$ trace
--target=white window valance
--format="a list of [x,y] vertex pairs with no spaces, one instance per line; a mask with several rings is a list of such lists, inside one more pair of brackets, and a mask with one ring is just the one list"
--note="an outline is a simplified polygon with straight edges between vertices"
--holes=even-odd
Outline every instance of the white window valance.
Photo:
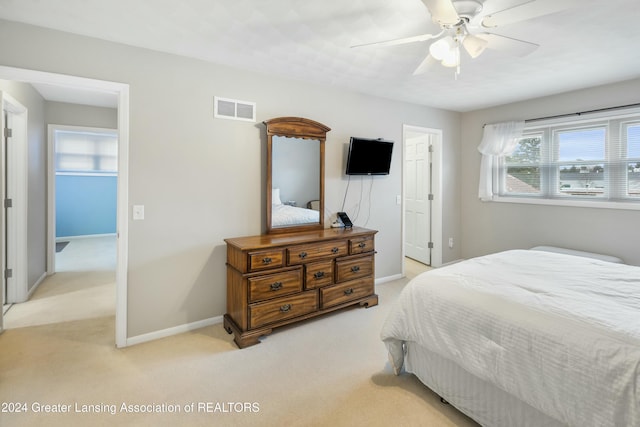
[[498,164],[499,157],[510,155],[515,149],[519,140],[522,136],[524,125],[524,121],[513,121],[501,123],[485,125],[482,141],[478,147],[478,151],[482,154],[479,185],[479,198],[482,200],[491,200],[495,193],[493,187],[493,173]]

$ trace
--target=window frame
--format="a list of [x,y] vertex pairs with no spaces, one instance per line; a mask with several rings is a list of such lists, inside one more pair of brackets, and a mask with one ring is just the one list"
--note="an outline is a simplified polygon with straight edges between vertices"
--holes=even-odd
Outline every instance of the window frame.
[[625,139],[626,143],[622,143],[620,148],[623,152],[625,157],[624,172],[627,176],[626,183],[627,181],[626,197],[635,200],[637,199],[640,203],[640,190],[636,196],[631,196],[629,193],[629,187],[628,168],[630,163],[640,164],[640,149],[637,157],[629,157],[628,148],[628,133],[629,135],[628,129],[631,127],[638,127],[640,130],[640,117],[636,120],[628,120],[621,123],[621,127],[620,132],[625,135]]

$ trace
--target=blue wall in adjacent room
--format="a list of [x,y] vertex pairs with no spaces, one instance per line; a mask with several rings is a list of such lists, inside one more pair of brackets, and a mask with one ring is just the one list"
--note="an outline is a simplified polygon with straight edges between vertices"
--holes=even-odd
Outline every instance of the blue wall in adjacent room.
[[64,237],[103,234],[114,234],[116,230],[117,182],[117,176],[56,175],[56,237]]

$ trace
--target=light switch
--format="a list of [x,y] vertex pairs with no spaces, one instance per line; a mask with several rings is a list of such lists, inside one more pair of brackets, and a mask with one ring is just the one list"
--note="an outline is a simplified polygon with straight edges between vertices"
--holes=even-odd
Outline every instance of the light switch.
[[396,198],[396,204],[399,205],[401,204],[401,195],[397,195]]
[[133,220],[144,220],[144,205],[134,205],[133,208]]

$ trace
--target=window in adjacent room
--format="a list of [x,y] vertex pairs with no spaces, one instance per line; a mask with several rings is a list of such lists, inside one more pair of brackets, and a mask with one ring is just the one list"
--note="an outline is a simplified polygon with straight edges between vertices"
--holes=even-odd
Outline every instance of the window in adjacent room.
[[56,173],[71,174],[117,174],[117,132],[99,132],[55,130],[55,167]]

